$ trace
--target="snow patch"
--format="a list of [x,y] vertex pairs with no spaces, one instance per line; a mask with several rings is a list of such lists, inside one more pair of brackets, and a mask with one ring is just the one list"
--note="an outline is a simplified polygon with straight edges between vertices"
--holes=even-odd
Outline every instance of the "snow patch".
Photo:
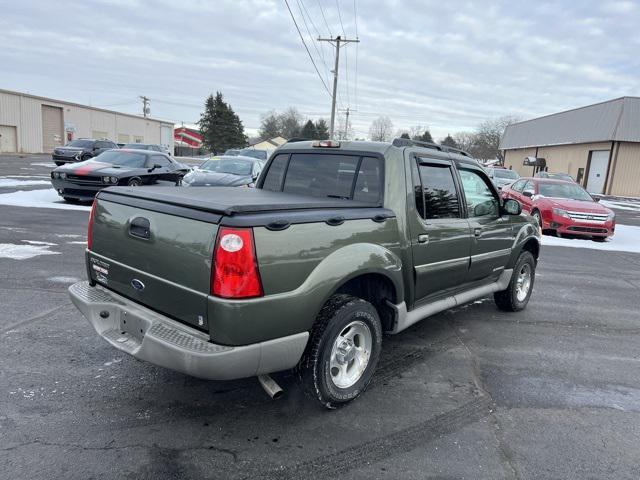
[[22,240],[22,242],[33,245],[43,245],[54,246],[58,244],[54,243],[41,241],[25,240]]
[[0,188],[10,188],[30,186],[41,185],[50,185],[51,183],[45,180],[23,180],[4,178],[0,178]]
[[0,205],[7,205],[24,207],[61,209],[89,211],[91,207],[77,204],[70,204],[61,199],[53,188],[26,191],[28,190],[21,190],[14,192],[4,194],[0,194]]
[[568,238],[560,238],[551,236],[543,235],[541,243],[545,246],[557,246],[589,249],[611,251],[620,251],[636,253],[640,253],[640,227],[624,225],[616,225],[615,235],[611,238],[604,242],[596,242],[590,239],[584,239],[578,238],[574,239]]
[[106,362],[102,365],[106,366],[110,366],[114,364],[120,363],[122,360],[122,358],[115,358],[108,362]]
[[48,278],[49,282],[70,284],[75,283],[80,281],[77,277],[57,276],[53,277]]
[[623,210],[636,212],[640,213],[640,203],[620,201],[601,200],[599,203],[608,208],[613,209]]
[[63,238],[82,238],[83,236],[84,235],[76,234],[55,234],[55,236]]
[[57,166],[52,162],[37,162],[33,163],[30,163],[30,165],[35,166],[50,167],[54,168]]
[[67,242],[67,244],[71,244],[86,245],[87,243],[87,241],[69,241],[71,242]]
[[61,253],[59,252],[49,251],[50,245],[28,245],[6,244],[0,244],[0,258],[6,258],[18,260],[22,260],[32,258],[41,255],[56,255]]

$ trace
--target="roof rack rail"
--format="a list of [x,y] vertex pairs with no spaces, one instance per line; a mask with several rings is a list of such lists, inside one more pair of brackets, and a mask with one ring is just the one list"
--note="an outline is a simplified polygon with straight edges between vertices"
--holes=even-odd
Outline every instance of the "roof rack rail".
[[470,154],[463,150],[448,146],[440,145],[434,143],[415,140],[403,138],[395,138],[392,143],[393,146],[399,147],[416,146],[420,147],[433,149],[441,151],[459,154],[467,157],[472,158]]

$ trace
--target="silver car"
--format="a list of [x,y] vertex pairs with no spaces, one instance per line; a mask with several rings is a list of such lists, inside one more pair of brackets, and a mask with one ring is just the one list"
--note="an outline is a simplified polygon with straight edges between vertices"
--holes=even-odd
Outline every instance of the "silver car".
[[513,170],[502,168],[486,168],[487,172],[492,181],[498,190],[501,190],[503,186],[509,185],[514,182],[520,178],[519,174]]

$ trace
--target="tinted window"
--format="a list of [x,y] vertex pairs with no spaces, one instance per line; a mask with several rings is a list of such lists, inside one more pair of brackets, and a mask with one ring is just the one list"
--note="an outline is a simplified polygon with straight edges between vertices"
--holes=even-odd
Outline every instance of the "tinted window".
[[145,164],[146,156],[142,154],[128,152],[124,152],[119,150],[111,150],[102,153],[96,157],[96,161],[134,168],[143,168]]
[[293,154],[289,164],[283,190],[284,192],[322,197],[351,199],[351,188],[359,157],[355,156],[339,155]]
[[514,180],[519,178],[519,174],[516,172],[512,170],[504,169],[494,169],[493,171],[493,175],[497,178],[514,179]]
[[378,158],[364,157],[361,163],[354,191],[353,200],[374,203],[379,203],[381,196],[381,192],[382,166],[381,162]]
[[239,151],[238,155],[241,156],[246,156],[254,158],[265,160],[267,159],[267,152],[266,150],[244,149]]
[[92,140],[73,140],[66,145],[72,147],[85,148],[92,148],[94,143]]
[[421,185],[416,187],[416,205],[419,213],[424,219],[456,218],[460,217],[458,196],[456,190],[452,172],[450,167],[445,165],[419,165],[418,166],[420,181]]
[[474,171],[468,170],[459,170],[462,185],[465,195],[469,217],[492,216],[498,216],[499,210],[499,201],[485,180],[483,176]]
[[114,144],[112,144],[109,142],[101,141],[97,141],[96,144],[96,148],[114,148]]
[[160,167],[165,167],[170,165],[170,161],[165,157],[160,155],[154,155],[150,157],[149,164],[152,168],[155,164],[162,166]]
[[281,191],[284,172],[288,161],[288,155],[278,155],[272,161],[263,184],[262,188],[266,190],[277,191]]

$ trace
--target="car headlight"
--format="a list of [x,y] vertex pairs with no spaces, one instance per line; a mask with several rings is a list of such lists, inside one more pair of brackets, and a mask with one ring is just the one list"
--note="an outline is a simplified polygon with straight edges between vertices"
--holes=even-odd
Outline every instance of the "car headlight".
[[102,178],[104,184],[105,183],[111,183],[111,177],[107,176],[106,176]]
[[51,176],[52,180],[54,178],[58,178],[59,176],[58,172],[51,172]]
[[61,179],[66,179],[67,175],[67,174],[63,172],[62,171],[59,175]]
[[565,218],[570,218],[570,217],[567,211],[563,209],[559,208],[553,208],[552,210],[554,214]]

